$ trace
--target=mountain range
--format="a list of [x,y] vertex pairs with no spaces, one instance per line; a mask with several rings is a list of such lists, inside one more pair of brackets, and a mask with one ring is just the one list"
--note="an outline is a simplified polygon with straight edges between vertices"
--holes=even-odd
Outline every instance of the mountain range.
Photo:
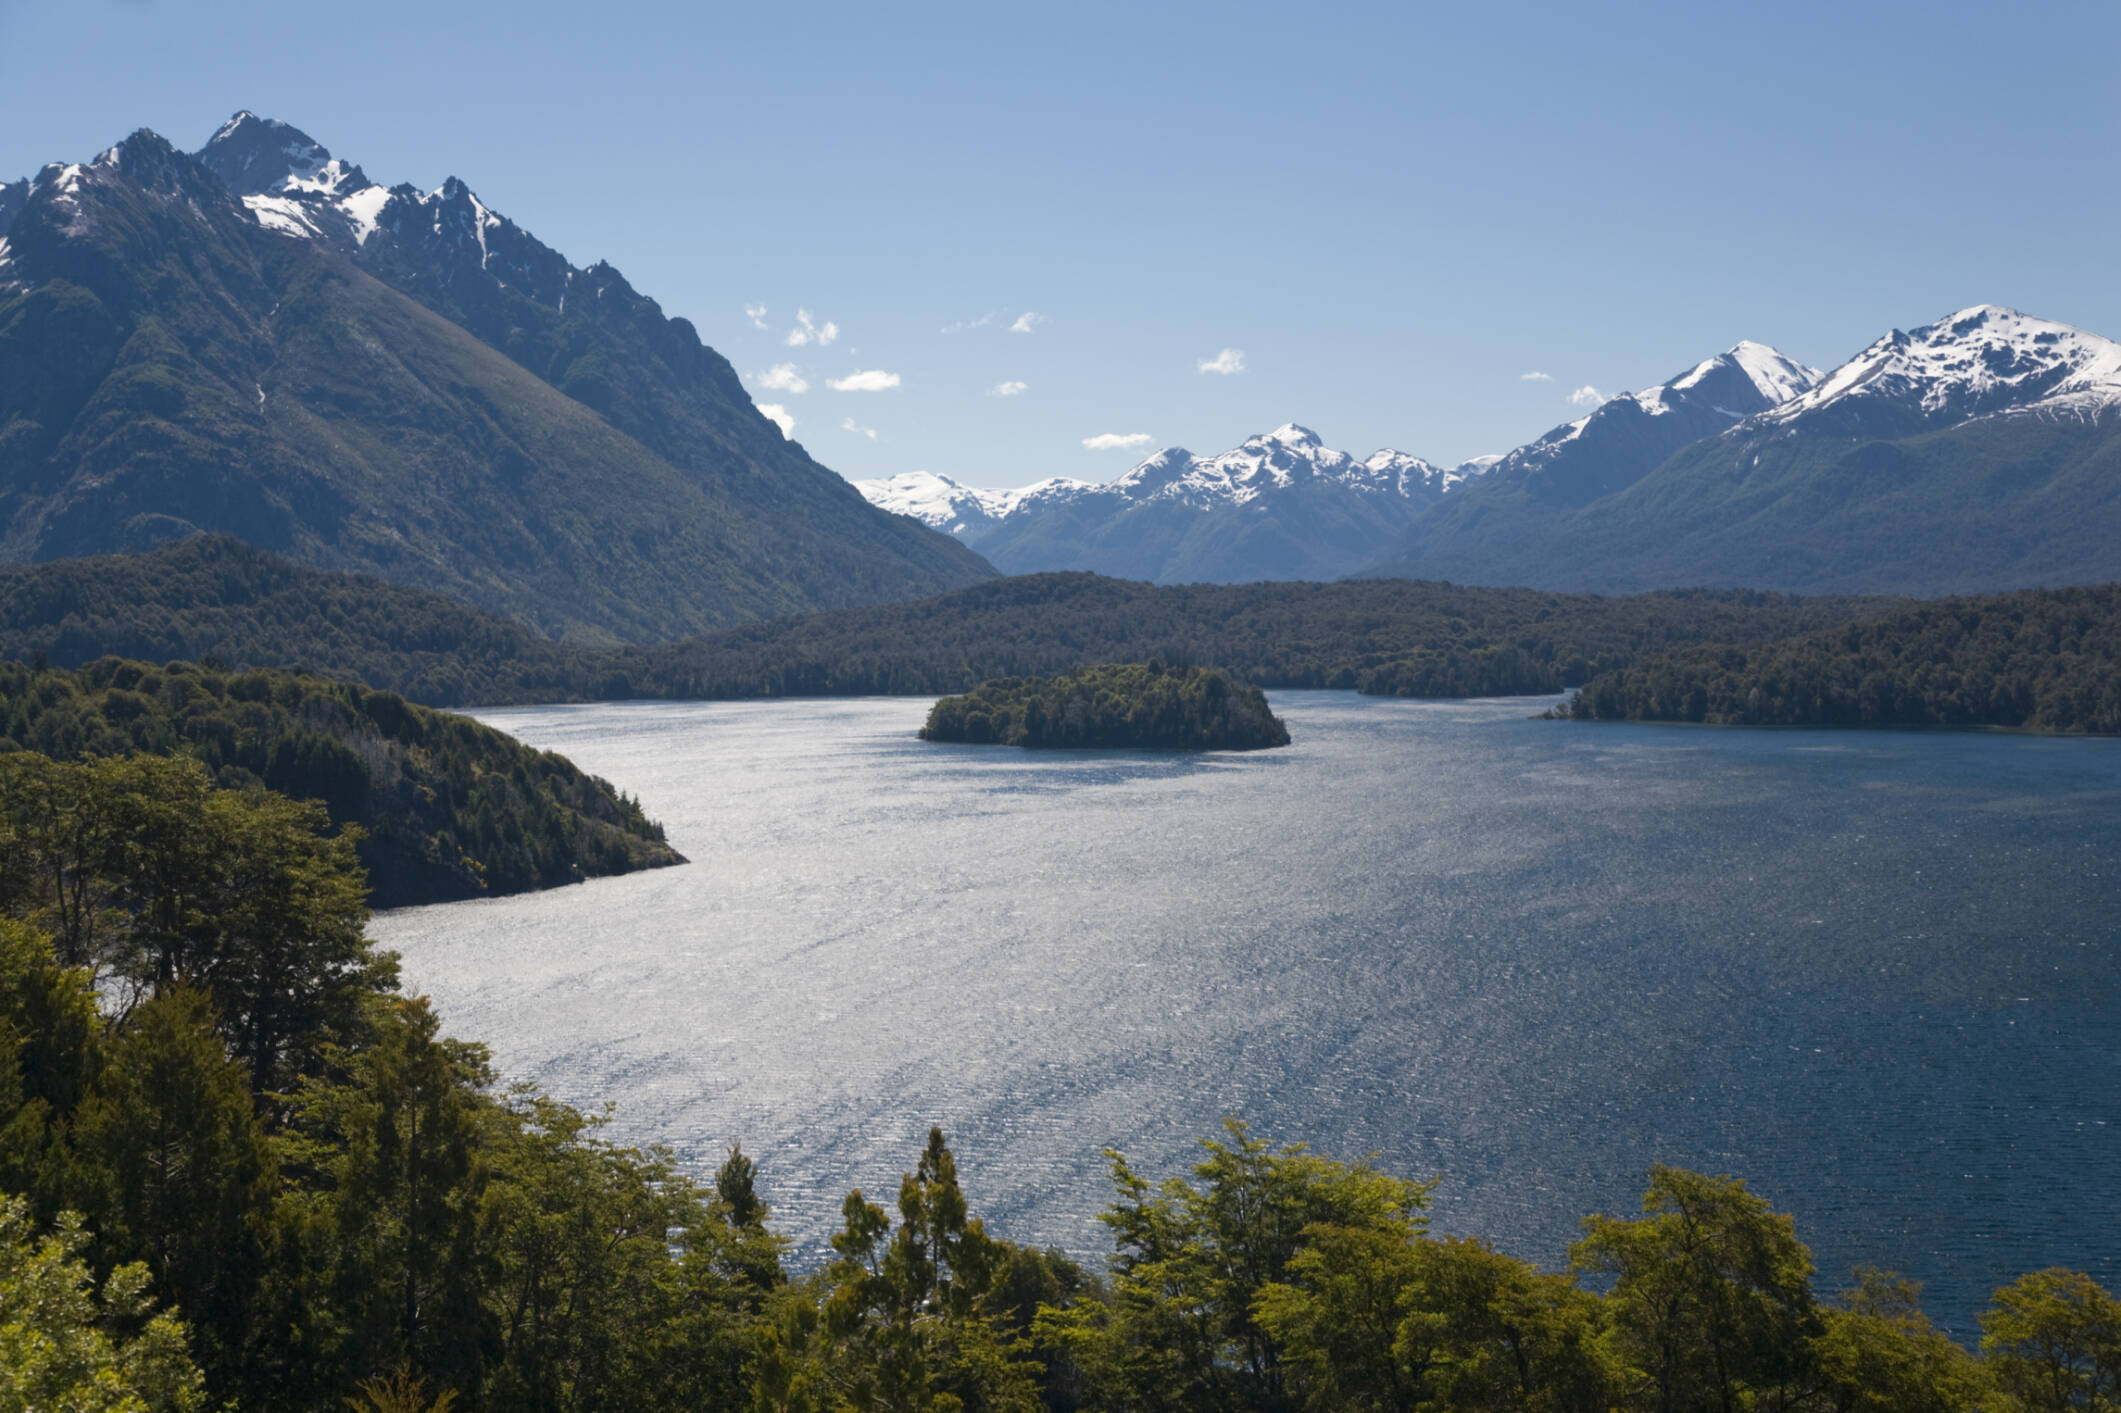
[[1892,331],[1829,374],[1792,376],[1772,402],[1697,438],[1636,440],[1610,435],[1606,454],[1569,456],[1572,443],[1591,441],[1605,419],[1653,432],[1661,423],[1635,399],[1618,399],[1506,459],[1477,486],[1420,520],[1371,574],[1616,592],[1666,584],[1739,585],[1807,592],[1943,594],[2121,580],[2121,345],[2088,332],[1982,304],[1910,331]]
[[1893,331],[1838,368],[1823,373],[1760,343],[1743,342],[1651,388],[1624,394],[1512,451],[1445,470],[1394,450],[1363,460],[1325,449],[1311,431],[1290,424],[1214,459],[1169,448],[1107,485],[1059,479],[1011,491],[978,490],[926,472],[859,484],[874,503],[955,535],[1010,573],[1083,568],[1166,583],[1370,575],[1615,593],[1684,585],[1761,587],[1813,593],[1957,593],[2121,579],[2121,344],[2065,325],[1982,304],[1913,331]]
[[1165,584],[1379,576],[1609,593],[1678,586],[1740,586],[1814,593],[1944,594],[2121,579],[2121,344],[1990,304],[1883,338],[1828,372],[1745,341],[1653,387],[1622,395],[1506,454],[1445,466],[1392,448],[1357,457],[1292,422],[1214,456],[1167,447],[1107,484],[1060,478],[1005,492],[919,472],[849,486],[755,407],[728,362],[605,263],[576,266],[451,178],[432,190],[380,183],[290,125],[239,112],[192,155],[143,130],[84,164],[57,164],[0,188],[0,565],[147,548],[204,531],[228,534],[306,564],[443,593],[562,641],[589,645],[661,641],[765,618],[921,598],[1006,573],[1074,569]]
[[1423,513],[1497,460],[1486,457],[1447,469],[1387,447],[1363,459],[1325,446],[1314,431],[1289,423],[1217,456],[1201,457],[1179,447],[1165,448],[1108,484],[1058,478],[1009,491],[977,490],[934,473],[916,472],[855,484],[875,505],[956,535],[1003,571],[1018,574],[1065,567],[1160,583],[1335,579],[1360,571],[1394,546]]
[[225,532],[307,563],[441,591],[566,639],[652,641],[753,618],[922,596],[992,576],[993,568],[950,538],[873,508],[756,410],[728,362],[605,263],[579,268],[491,209],[455,177],[433,192],[382,186],[290,126],[239,112],[195,155],[143,130],[85,164],[56,164],[0,190],[0,564],[146,547],[203,530]]

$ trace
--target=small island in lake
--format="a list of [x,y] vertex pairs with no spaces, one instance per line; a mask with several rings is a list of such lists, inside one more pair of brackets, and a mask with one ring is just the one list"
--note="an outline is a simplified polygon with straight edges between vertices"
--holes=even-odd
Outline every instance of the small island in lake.
[[1219,668],[1169,666],[1153,662],[1088,667],[1056,676],[1003,678],[985,682],[970,692],[941,699],[934,706],[919,736],[928,741],[1058,748],[1164,748],[1214,750],[1253,750],[1287,745],[1291,737],[1258,688],[1240,685]]

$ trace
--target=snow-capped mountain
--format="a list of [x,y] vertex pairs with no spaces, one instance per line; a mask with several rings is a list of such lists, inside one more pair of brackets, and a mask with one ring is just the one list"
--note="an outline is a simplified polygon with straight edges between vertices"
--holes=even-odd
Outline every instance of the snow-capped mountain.
[[1623,488],[1684,446],[1807,393],[1823,375],[1768,346],[1746,340],[1659,385],[1613,397],[1585,416],[1564,424],[1499,459],[1492,468],[1481,496],[1453,509],[1460,515],[1471,515],[1491,497],[1524,494],[1546,503],[1583,504]]
[[486,207],[463,182],[386,189],[293,127],[241,113],[192,156],[144,129],[86,163],[55,164],[0,190],[0,442],[0,563],[141,548],[203,530],[231,534],[313,565],[362,571],[460,596],[549,631],[600,641],[667,639],[745,619],[923,596],[993,576],[961,543],[875,509],[758,412],[729,363],[603,263],[580,269]]
[[1989,416],[2040,415],[2094,418],[2121,407],[2121,344],[2094,334],[1996,305],[1976,305],[1909,332],[1891,331],[1816,385],[1758,417],[1759,427],[1835,421],[1874,435],[1909,433]]
[[1197,456],[1182,447],[1165,448],[1106,484],[1058,478],[1011,490],[981,490],[926,471],[856,484],[872,503],[959,536],[1005,570],[1087,569],[1162,582],[1336,577],[1361,565],[1399,526],[1499,459],[1490,456],[1447,469],[1388,447],[1363,458],[1328,447],[1308,428],[1288,423],[1216,456]]
[[[1826,375],[1746,344],[1666,385],[1610,403],[1509,456],[1476,487],[1415,523],[1398,551],[1370,572],[1476,583],[1619,591],[1707,584],[1822,592],[1948,593],[2121,579],[2121,343],[1995,305],[1976,305],[1906,333],[1895,329]],[[1598,457],[1581,450],[1595,441],[1608,444]]]

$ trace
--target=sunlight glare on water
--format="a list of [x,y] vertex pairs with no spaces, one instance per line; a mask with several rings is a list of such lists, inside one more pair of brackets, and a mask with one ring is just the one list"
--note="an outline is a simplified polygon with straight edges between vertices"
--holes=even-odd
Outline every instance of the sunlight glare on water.
[[2121,1010],[2116,1007],[2121,743],[1976,735],[1740,731],[1574,725],[1527,720],[1544,702],[1419,703],[1296,692],[1271,694],[1296,744],[1259,754],[1039,753],[918,743],[924,699],[597,705],[484,711],[480,717],[638,794],[691,865],[539,894],[387,913],[373,927],[456,1035],[488,1043],[501,1070],[587,1109],[613,1103],[617,1138],[666,1142],[704,1175],[741,1139],[784,1228],[815,1250],[850,1185],[888,1197],[932,1122],[952,1137],[975,1209],[999,1235],[1102,1254],[1103,1147],[1120,1147],[1150,1173],[1172,1171],[1224,1115],[1410,1176],[1440,1174],[1435,1223],[1557,1265],[1583,1212],[1633,1209],[1652,1160],[1736,1173],[1797,1217],[1831,1291],[1853,1262],[1872,1261],[1926,1279],[1931,1312],[1961,1335],[1994,1284],[2048,1263],[2121,1276]]

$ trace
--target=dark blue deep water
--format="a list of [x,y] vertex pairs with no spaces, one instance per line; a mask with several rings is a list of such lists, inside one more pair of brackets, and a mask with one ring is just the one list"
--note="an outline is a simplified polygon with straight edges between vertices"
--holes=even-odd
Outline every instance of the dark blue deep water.
[[1558,1265],[1583,1212],[1632,1209],[1654,1160],[1737,1174],[1796,1217],[1830,1291],[1861,1261],[1925,1280],[1932,1314],[1963,1337],[1992,1287],[2028,1269],[2063,1263],[2121,1282],[2121,743],[1982,735],[1710,730],[1532,722],[1542,702],[1408,703],[1329,693],[1274,693],[1297,744],[1258,756],[1051,755],[917,743],[921,700],[605,705],[487,712],[484,718],[638,793],[692,864],[551,893],[387,914],[375,928],[459,1035],[488,1042],[502,1068],[585,1107],[614,1103],[619,1137],[667,1142],[705,1170],[735,1138],[759,1158],[782,1224],[808,1246],[822,1239],[848,1185],[890,1193],[932,1121],[951,1134],[976,1209],[1003,1235],[1102,1253],[1103,1147],[1169,1171],[1228,1113],[1266,1135],[1440,1179],[1435,1224]]

